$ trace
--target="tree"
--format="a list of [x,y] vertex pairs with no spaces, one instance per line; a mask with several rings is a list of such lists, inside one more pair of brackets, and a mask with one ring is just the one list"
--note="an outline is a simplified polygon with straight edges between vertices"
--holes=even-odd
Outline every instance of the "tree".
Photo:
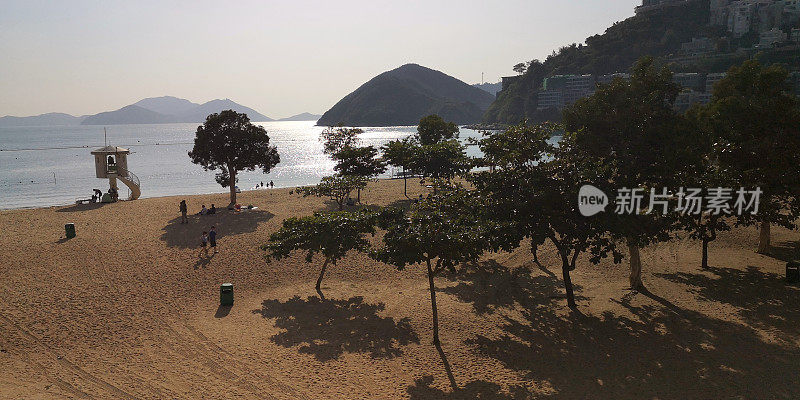
[[770,223],[792,229],[796,227],[796,221],[800,214],[800,185],[797,178],[800,174],[800,108],[797,97],[792,96],[786,69],[778,65],[765,67],[755,60],[749,60],[738,66],[732,67],[724,78],[715,85],[711,101],[707,110],[710,128],[719,140],[717,151],[720,167],[732,176],[732,180],[749,189],[760,188],[763,192],[761,197],[757,215],[749,214],[737,215],[736,225],[760,225],[758,253],[767,253],[770,248]]
[[259,167],[266,174],[281,161],[276,147],[270,145],[270,139],[266,131],[263,127],[252,124],[246,114],[236,112],[232,110],[226,110],[208,116],[203,124],[197,128],[193,149],[188,154],[193,163],[199,164],[206,170],[219,170],[216,176],[216,180],[221,186],[230,188],[230,206],[236,205],[236,191],[237,173],[244,170],[252,171]]
[[562,274],[569,307],[576,307],[570,271],[574,270],[578,256],[583,252],[590,251],[593,263],[612,253],[617,261],[619,257],[611,237],[605,232],[604,215],[585,217],[576,210],[575,200],[583,180],[581,160],[571,156],[572,139],[566,136],[557,148],[547,141],[561,128],[552,124],[531,126],[524,122],[501,132],[495,133],[479,141],[484,162],[496,166],[491,170],[474,173],[469,178],[479,192],[485,197],[489,218],[498,223],[505,221],[507,225],[503,235],[492,235],[492,248],[510,250],[519,246],[523,238],[531,238],[531,252],[535,255],[536,247],[548,240],[554,244],[562,261]]
[[322,178],[320,183],[314,186],[304,187],[298,188],[297,191],[305,197],[311,196],[324,197],[329,197],[338,204],[338,210],[341,211],[346,201],[353,190],[361,189],[365,187],[367,183],[367,179],[359,176],[340,176],[336,175]]
[[424,146],[438,143],[445,140],[456,139],[458,138],[459,129],[457,125],[451,122],[446,122],[439,116],[434,114],[425,117],[421,119],[417,128],[416,138],[422,146]]
[[[350,176],[361,177],[367,180],[385,172],[386,168],[382,160],[377,157],[377,149],[371,146],[358,147],[359,141],[358,136],[364,131],[357,128],[340,127],[330,127],[321,133],[321,139],[324,144],[324,153],[330,156],[337,163],[334,169],[341,176]],[[361,186],[357,186],[358,199],[360,203]]]
[[[687,171],[691,170],[694,159],[690,150],[693,139],[685,127],[685,119],[672,108],[680,87],[672,81],[672,74],[666,67],[658,68],[651,57],[644,57],[632,67],[630,80],[617,79],[607,85],[603,85],[592,95],[578,101],[564,110],[564,119],[568,135],[573,137],[573,151],[577,160],[589,168],[585,173],[596,178],[595,184],[615,190],[642,188],[643,193],[679,186]],[[668,240],[673,223],[658,213],[640,213],[633,211],[615,214],[615,218],[609,219],[608,231],[624,239],[628,245],[631,271],[630,282],[632,290],[643,290],[639,249],[651,243]]]
[[417,146],[415,139],[413,137],[410,137],[399,140],[391,141],[382,147],[383,157],[386,164],[402,168],[402,171],[404,183],[404,194],[407,199],[410,199],[407,193],[407,173],[413,163],[413,159]]
[[451,139],[427,145],[420,146],[416,149],[412,163],[412,169],[422,175],[424,181],[425,178],[431,178],[433,182],[434,192],[435,194],[443,181],[448,182],[455,176],[467,172],[472,167],[472,162],[465,152],[465,146],[461,145],[457,140]]
[[448,187],[438,194],[432,195],[413,206],[407,215],[393,218],[387,225],[387,230],[383,238],[383,247],[372,252],[372,257],[403,270],[409,265],[424,264],[427,270],[433,321],[433,343],[438,347],[440,343],[439,335],[438,312],[434,278],[445,270],[455,271],[455,266],[463,262],[477,260],[490,246],[492,236],[502,231],[497,225],[482,216],[485,209],[473,193],[459,187]]
[[347,128],[341,125],[336,127],[329,127],[322,132],[320,138],[324,145],[323,153],[327,155],[332,156],[344,149],[350,147],[358,146],[359,140],[358,136],[364,131],[358,128]]
[[362,251],[369,249],[370,244],[365,235],[374,235],[377,213],[361,211],[356,213],[346,212],[317,213],[313,215],[299,218],[295,217],[284,220],[281,229],[271,235],[268,243],[261,246],[262,250],[268,251],[267,262],[273,259],[278,260],[288,257],[295,251],[306,251],[306,262],[311,263],[315,254],[322,254],[324,260],[315,287],[320,296],[324,301],[324,296],[321,290],[321,283],[328,265],[335,264],[349,252],[353,250]]
[[[340,176],[349,176],[360,177],[369,180],[386,171],[386,164],[377,156],[378,151],[374,146],[354,147],[347,146],[337,152],[332,156],[338,162],[334,169]],[[361,188],[359,185],[357,198],[360,203]]]
[[[720,164],[717,149],[719,138],[714,136],[713,130],[709,129],[708,107],[695,105],[687,113],[690,123],[688,127],[697,139],[691,148],[698,160],[695,167],[685,175],[685,187],[704,189],[700,194],[706,198],[710,196],[709,189],[716,188],[733,188],[737,184]],[[677,216],[676,221],[681,230],[688,232],[690,238],[701,241],[701,268],[708,269],[708,248],[710,243],[716,240],[718,232],[731,230],[724,213],[709,212],[691,213],[682,210]],[[682,201],[686,195],[681,188],[676,195]],[[727,208],[734,209],[733,198],[727,202]]]
[[527,65],[524,63],[519,63],[513,66],[513,71],[517,72],[520,76],[521,75],[525,73],[527,69]]

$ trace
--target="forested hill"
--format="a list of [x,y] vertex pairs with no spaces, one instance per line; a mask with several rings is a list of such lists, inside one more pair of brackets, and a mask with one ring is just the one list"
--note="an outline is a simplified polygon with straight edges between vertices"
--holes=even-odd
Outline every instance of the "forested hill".
[[516,123],[526,117],[533,120],[547,118],[536,114],[537,90],[546,76],[561,74],[602,74],[627,71],[636,60],[645,55],[663,57],[676,53],[682,43],[701,36],[717,37],[724,34],[724,28],[708,26],[709,16],[709,0],[698,0],[667,8],[657,13],[634,16],[611,26],[603,34],[592,36],[586,39],[585,44],[573,44],[557,50],[542,63],[534,62],[522,77],[510,85],[508,90],[503,91],[484,116],[484,123]]
[[380,126],[417,125],[422,117],[436,113],[446,120],[461,124],[480,122],[482,116],[494,99],[492,95],[485,91],[467,84],[451,76],[416,64],[407,64],[393,70],[385,72],[373,78],[339,101],[318,120],[317,125],[335,125],[340,123],[352,126]]

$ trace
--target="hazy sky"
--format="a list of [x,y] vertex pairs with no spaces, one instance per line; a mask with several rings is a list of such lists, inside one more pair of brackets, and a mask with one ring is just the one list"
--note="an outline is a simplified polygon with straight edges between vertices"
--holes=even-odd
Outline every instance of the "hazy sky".
[[26,116],[56,111],[79,115],[116,109],[146,97],[170,95],[201,103],[216,98],[229,98],[273,118],[304,112],[323,113],[340,99],[377,74],[411,62],[444,72],[468,83],[480,83],[482,71],[487,82],[497,82],[500,76],[513,75],[511,68],[515,63],[536,58],[543,59],[559,46],[582,40],[633,14],[634,0],[468,0],[438,1],[434,0],[242,1],[66,1],[0,0],[0,115]]

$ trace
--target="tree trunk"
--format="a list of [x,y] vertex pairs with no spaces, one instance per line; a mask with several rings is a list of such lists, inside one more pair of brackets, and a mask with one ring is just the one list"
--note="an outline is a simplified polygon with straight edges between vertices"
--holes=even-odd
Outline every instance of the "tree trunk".
[[229,183],[230,193],[230,201],[229,208],[235,206],[237,198],[236,187],[236,171],[228,167],[228,170],[230,179]]
[[321,291],[321,283],[325,273],[327,265],[329,264],[329,258],[326,258],[324,263],[321,269],[318,279],[316,283],[316,290],[320,295],[323,300],[325,298],[324,297]]
[[432,310],[433,328],[433,345],[440,345],[439,333],[438,318],[438,314],[434,281],[434,273],[431,266],[430,260],[427,260],[427,268],[431,301]]
[[407,176],[405,168],[403,166],[403,170],[404,188],[404,195],[409,201],[410,199],[410,198],[407,194]]
[[636,290],[638,291],[644,288],[641,277],[642,271],[639,248],[637,245],[633,244],[629,238],[628,240],[628,246],[630,261],[630,275],[629,279],[630,285],[632,290]]
[[537,264],[539,264],[538,255],[538,245],[532,244],[532,248],[531,251],[533,255],[533,262]]
[[767,221],[762,221],[760,227],[759,242],[758,249],[758,253],[763,254],[767,254],[770,249],[771,234],[770,233],[770,223]]
[[703,238],[702,243],[702,259],[701,266],[704,270],[708,268],[708,246],[709,240],[705,238]]
[[361,203],[360,200],[361,189],[360,186],[357,190],[357,203],[359,204]]
[[571,308],[576,308],[576,303],[575,301],[573,288],[570,275],[570,266],[566,263],[562,263],[562,273],[566,291],[568,306]]

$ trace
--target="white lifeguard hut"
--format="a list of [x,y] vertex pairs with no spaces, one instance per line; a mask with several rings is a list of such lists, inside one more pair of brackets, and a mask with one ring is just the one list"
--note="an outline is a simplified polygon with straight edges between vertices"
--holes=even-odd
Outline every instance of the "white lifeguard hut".
[[138,177],[127,169],[127,155],[131,153],[128,149],[112,146],[107,146],[93,150],[91,153],[95,158],[96,178],[108,178],[110,187],[118,192],[117,179],[123,182],[130,190],[130,195],[128,200],[134,200],[139,198],[141,194],[140,183]]

